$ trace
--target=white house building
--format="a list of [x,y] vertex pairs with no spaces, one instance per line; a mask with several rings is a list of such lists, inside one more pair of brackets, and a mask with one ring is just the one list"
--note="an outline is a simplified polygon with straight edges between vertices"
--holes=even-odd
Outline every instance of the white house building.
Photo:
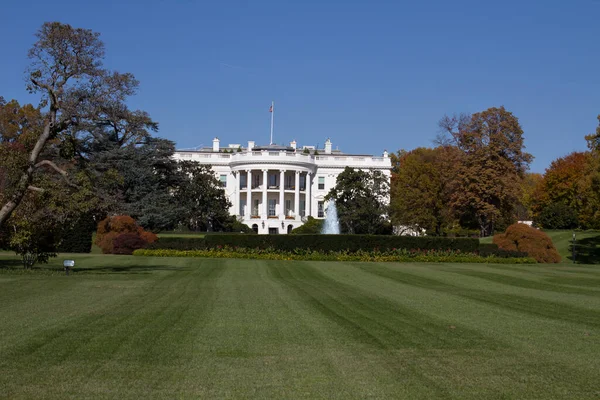
[[313,146],[298,148],[296,142],[292,141],[289,146],[274,145],[256,146],[253,141],[249,141],[247,147],[236,144],[230,144],[226,147],[221,147],[219,139],[215,138],[212,146],[193,150],[177,150],[174,155],[174,159],[195,161],[204,164],[210,164],[223,185],[232,205],[229,213],[239,217],[241,221],[260,234],[288,233],[293,229],[303,224],[306,216],[324,218],[325,212],[324,198],[331,188],[336,185],[336,179],[346,166],[366,170],[379,170],[389,179],[391,172],[391,161],[386,150],[381,157],[369,155],[345,154],[338,150],[333,150],[331,141],[327,139],[324,149],[317,149]]

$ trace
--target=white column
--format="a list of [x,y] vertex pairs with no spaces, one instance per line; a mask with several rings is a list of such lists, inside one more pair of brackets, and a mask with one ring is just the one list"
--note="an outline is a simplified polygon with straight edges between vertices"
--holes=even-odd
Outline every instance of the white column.
[[295,219],[298,220],[300,219],[299,205],[300,201],[300,171],[296,171],[295,174],[295,184],[294,203],[294,207]]
[[247,198],[246,202],[245,219],[249,219],[251,218],[252,208],[252,198],[251,194],[252,178],[252,171],[250,170],[246,170],[247,176]]
[[280,194],[279,205],[280,203],[279,218],[281,219],[285,219],[285,217],[284,190],[285,170],[280,170],[280,180],[279,184]]
[[262,203],[263,201],[262,208],[263,212],[262,219],[264,219],[268,218],[268,210],[267,193],[268,175],[268,171],[267,169],[263,169],[262,195]]
[[311,174],[310,172],[307,172],[306,176],[306,180],[305,201],[305,214],[307,217],[312,215],[311,212],[311,205],[312,201],[311,194],[311,189],[312,185]]

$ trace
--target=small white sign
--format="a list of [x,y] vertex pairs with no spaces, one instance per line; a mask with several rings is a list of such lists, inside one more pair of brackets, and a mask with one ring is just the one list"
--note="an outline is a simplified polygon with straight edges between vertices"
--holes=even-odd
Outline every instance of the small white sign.
[[63,265],[65,267],[74,267],[75,263],[75,261],[73,260],[64,260]]

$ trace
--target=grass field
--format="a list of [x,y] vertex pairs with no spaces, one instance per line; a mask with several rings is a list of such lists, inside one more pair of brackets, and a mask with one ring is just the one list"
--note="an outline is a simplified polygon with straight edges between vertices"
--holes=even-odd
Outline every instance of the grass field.
[[67,278],[59,269],[62,257],[32,273],[18,269],[16,257],[0,257],[0,383],[0,398],[22,399],[244,398],[356,398],[587,399],[600,397],[600,270],[594,266],[555,265],[387,264],[296,262],[78,255],[76,272]]

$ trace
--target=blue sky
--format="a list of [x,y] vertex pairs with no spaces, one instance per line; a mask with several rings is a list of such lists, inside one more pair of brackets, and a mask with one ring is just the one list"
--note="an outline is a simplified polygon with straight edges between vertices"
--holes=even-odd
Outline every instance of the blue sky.
[[56,20],[100,32],[107,48],[106,67],[131,72],[142,82],[139,94],[131,100],[132,107],[144,109],[160,124],[160,136],[174,140],[179,148],[209,145],[216,135],[224,143],[269,142],[269,102],[276,101],[274,142],[286,143],[295,138],[301,145],[322,145],[327,137],[344,152],[373,154],[430,145],[438,132],[437,121],[445,114],[481,111],[489,107],[503,105],[518,117],[524,130],[526,149],[536,157],[530,170],[542,173],[552,160],[576,150],[585,150],[584,135],[595,131],[600,110],[600,0],[553,1],[339,1],[142,1],[35,1],[3,3],[0,16],[0,35],[3,39],[0,67],[0,95],[24,102],[36,101],[26,93],[23,78],[28,61],[25,53],[35,40],[34,33],[43,22]]

